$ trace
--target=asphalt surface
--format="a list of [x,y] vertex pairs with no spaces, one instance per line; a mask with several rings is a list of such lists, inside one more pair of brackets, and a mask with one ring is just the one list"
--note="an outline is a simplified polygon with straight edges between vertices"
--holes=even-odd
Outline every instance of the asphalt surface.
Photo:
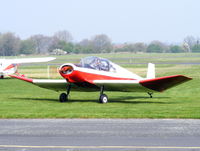
[[189,150],[193,151],[200,150],[200,120],[182,120],[168,119],[164,120],[160,119],[13,119],[2,119],[0,122],[0,151],[61,151],[59,150],[66,151],[95,150],[127,150],[125,151],[134,150],[149,150],[153,151],[158,150],[174,150]]

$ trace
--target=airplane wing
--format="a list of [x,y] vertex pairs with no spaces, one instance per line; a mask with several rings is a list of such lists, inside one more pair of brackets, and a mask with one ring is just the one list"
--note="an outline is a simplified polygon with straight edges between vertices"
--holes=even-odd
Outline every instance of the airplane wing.
[[149,89],[145,87],[144,88],[141,84],[140,86],[139,80],[94,80],[93,83],[94,84],[99,87],[104,86],[104,89],[108,91],[121,91],[128,92],[132,91],[139,92],[143,92]]
[[161,92],[175,86],[190,80],[192,79],[182,75],[175,75],[173,76],[168,76],[157,78],[141,80],[94,80],[93,83],[98,86],[104,86],[105,88],[105,90],[116,91],[129,91],[135,92],[145,92],[154,91]]
[[[187,81],[191,80],[192,79],[182,75],[176,75],[172,76],[167,76],[158,78],[141,80],[95,80],[90,84],[93,84],[99,87],[104,86],[105,90],[110,91],[116,91],[135,92],[147,92],[154,91],[161,92],[170,88],[178,85]],[[31,83],[40,87],[57,91],[65,91],[67,86],[70,84],[65,80],[61,79],[52,80],[54,79],[33,79],[27,78],[22,76],[10,75],[11,77],[15,78]],[[77,89],[77,86],[74,87]]]
[[27,78],[23,76],[9,75],[11,77],[19,79],[33,84],[43,88],[50,89],[56,91],[66,91],[66,88],[69,83],[67,83],[67,81],[63,79],[35,79]]
[[140,84],[147,88],[148,88],[155,91],[161,92],[170,88],[178,85],[187,81],[191,80],[193,78],[189,78],[185,76],[181,75],[174,75],[172,76],[168,76],[157,78],[142,80],[141,79]]
[[45,62],[51,61],[57,58],[51,57],[44,57],[42,58],[27,58],[13,59],[9,59],[10,62],[15,64],[24,63],[30,63]]

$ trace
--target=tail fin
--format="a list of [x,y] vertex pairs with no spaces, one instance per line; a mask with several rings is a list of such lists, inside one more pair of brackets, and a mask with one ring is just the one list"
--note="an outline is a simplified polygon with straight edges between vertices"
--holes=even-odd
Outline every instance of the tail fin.
[[146,79],[151,79],[155,78],[155,65],[156,64],[148,63],[148,67]]

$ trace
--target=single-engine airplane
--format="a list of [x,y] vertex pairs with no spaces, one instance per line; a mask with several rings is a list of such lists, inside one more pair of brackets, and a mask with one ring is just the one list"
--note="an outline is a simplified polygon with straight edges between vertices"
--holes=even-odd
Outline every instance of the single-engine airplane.
[[32,79],[20,76],[10,75],[12,77],[20,79],[31,83],[41,87],[58,91],[66,90],[67,93],[61,93],[59,98],[60,102],[64,102],[68,101],[68,97],[71,90],[82,91],[100,91],[100,95],[99,99],[100,103],[107,103],[108,98],[104,91],[114,91],[137,92],[146,92],[152,97],[152,92],[161,92],[172,87],[192,79],[182,75],[175,75],[155,78],[155,65],[151,63],[148,64],[147,77],[143,78],[131,72],[106,59],[92,56],[90,57],[82,58],[79,64],[66,63],[60,66],[59,71],[60,75],[64,78],[64,80],[60,79],[55,80],[51,79]]
[[28,58],[12,59],[0,59],[0,78],[2,79],[5,77],[3,76],[9,75],[15,73],[17,73],[17,68],[19,64],[26,63],[32,63],[43,62],[47,62],[55,59],[57,58],[51,57],[45,57],[41,58]]

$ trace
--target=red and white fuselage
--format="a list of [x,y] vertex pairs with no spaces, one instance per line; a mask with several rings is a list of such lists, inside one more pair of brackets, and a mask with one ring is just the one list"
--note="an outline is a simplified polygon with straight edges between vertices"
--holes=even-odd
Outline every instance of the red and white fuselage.
[[[182,82],[182,81],[186,81],[190,79],[183,76],[179,75],[163,77],[159,78],[155,78],[155,65],[150,63],[149,63],[148,67],[147,76],[146,78],[143,78],[133,73],[106,59],[95,57],[87,57],[82,60],[80,64],[64,63],[59,69],[60,74],[64,78],[70,83],[76,84],[80,86],[89,87],[94,86],[101,87],[102,85],[105,86],[105,90],[118,91],[147,91],[145,92],[154,91],[163,91],[169,87]],[[82,85],[82,83],[88,83],[88,85],[86,84]]]
[[107,91],[115,91],[138,92],[147,92],[152,98],[152,92],[161,92],[172,87],[192,79],[182,75],[175,75],[155,78],[155,65],[151,63],[148,64],[147,77],[143,78],[133,73],[106,59],[92,56],[93,57],[89,57],[83,58],[79,64],[66,63],[60,66],[59,71],[60,75],[66,80],[56,79],[58,80],[48,79],[32,79],[20,76],[11,75],[11,77],[17,78],[34,84],[44,88],[50,89],[58,91],[63,90],[67,90],[67,93],[61,93],[59,98],[60,102],[64,102],[68,101],[68,98],[70,90],[75,91],[100,91],[100,95],[99,100],[101,103],[105,103],[108,101],[108,97],[102,92]]
[[[122,68],[118,68],[122,70],[119,71],[119,70],[113,72],[109,72],[105,71],[91,69],[87,68],[79,67],[74,64],[70,63],[66,63],[61,66],[59,70],[62,77],[66,79],[68,80],[66,81],[73,83],[78,82],[76,83],[83,82],[88,82],[93,83],[93,81],[98,80],[137,80],[143,79],[141,77],[137,76],[137,75],[130,72],[129,71]],[[62,72],[64,68],[65,70],[67,67],[67,70],[71,70],[70,72],[64,73]]]

